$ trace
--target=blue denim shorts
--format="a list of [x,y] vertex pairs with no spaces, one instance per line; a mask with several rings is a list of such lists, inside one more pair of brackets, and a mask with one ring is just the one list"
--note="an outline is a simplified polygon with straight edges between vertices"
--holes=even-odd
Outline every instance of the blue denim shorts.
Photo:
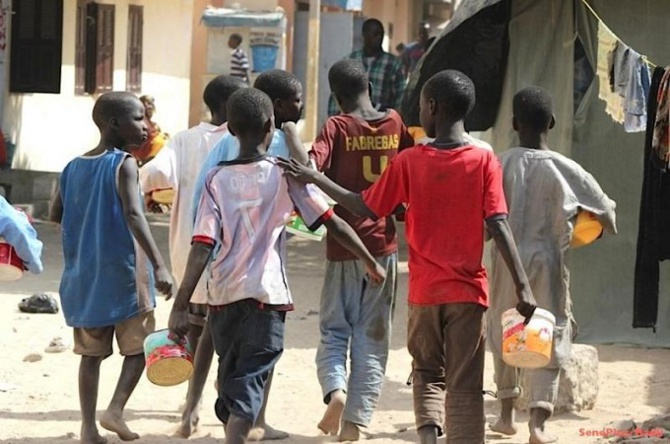
[[230,414],[255,423],[263,403],[265,384],[272,370],[279,359],[283,351],[286,312],[273,309],[262,305],[253,298],[240,301],[210,310],[209,315],[214,346],[219,358],[218,374],[219,392],[215,407],[216,415],[223,423],[227,423]]

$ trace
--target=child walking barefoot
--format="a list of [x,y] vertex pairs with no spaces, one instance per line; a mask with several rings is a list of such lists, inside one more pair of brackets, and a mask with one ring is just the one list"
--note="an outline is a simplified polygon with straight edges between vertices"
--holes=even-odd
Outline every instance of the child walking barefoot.
[[112,399],[100,422],[102,427],[115,433],[124,441],[139,439],[138,435],[130,430],[123,419],[123,411],[144,370],[143,340],[155,329],[154,310],[155,304],[153,286],[167,295],[171,293],[172,279],[153,239],[144,214],[139,192],[137,163],[131,155],[119,148],[140,144],[147,136],[142,103],[132,93],[112,92],[99,97],[93,109],[93,119],[100,131],[100,142],[96,148],[71,161],[61,173],[58,192],[52,204],[51,220],[62,224],[64,267],[59,291],[66,323],[74,329],[74,352],[82,356],[79,372],[79,391],[82,420],[80,439],[82,443],[100,444],[107,441],[98,432],[95,419],[101,362],[112,354],[112,343],[115,335],[120,352],[124,357],[123,367]]

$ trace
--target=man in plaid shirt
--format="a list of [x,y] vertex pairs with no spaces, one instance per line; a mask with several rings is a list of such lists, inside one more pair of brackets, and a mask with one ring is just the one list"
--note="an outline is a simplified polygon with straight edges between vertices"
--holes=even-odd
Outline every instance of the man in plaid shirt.
[[[349,58],[360,61],[366,69],[371,85],[371,99],[376,108],[382,111],[390,108],[397,109],[400,105],[405,86],[405,79],[401,62],[398,58],[383,50],[382,45],[385,31],[381,21],[374,19],[369,19],[364,22],[362,30],[363,38],[363,49],[350,53]],[[339,108],[331,94],[328,105],[328,116],[339,114]]]

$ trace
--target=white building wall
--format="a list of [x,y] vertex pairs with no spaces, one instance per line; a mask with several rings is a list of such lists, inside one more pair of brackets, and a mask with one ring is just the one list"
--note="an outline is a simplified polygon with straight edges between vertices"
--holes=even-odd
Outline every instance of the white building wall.
[[[45,171],[61,171],[69,160],[93,148],[98,143],[98,132],[91,118],[91,113],[96,96],[75,96],[74,91],[74,74],[76,15],[76,0],[65,0],[63,18],[63,50],[61,88],[60,94],[7,94],[3,108],[3,131],[8,139],[17,145],[12,168]],[[99,3],[115,4],[114,90],[125,90],[126,84],[127,31],[128,4],[144,5],[144,16],[142,93],[153,95],[156,100],[157,112],[155,119],[164,131],[174,134],[188,126],[193,0],[99,0]]]

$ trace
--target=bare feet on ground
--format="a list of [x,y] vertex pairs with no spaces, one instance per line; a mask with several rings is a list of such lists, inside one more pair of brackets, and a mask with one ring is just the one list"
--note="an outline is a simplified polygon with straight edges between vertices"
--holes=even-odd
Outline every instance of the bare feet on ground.
[[331,398],[323,417],[317,427],[325,434],[334,436],[338,434],[342,415],[346,401],[346,396],[343,392],[338,390],[331,395]]
[[358,441],[360,438],[360,430],[357,424],[347,421],[342,421],[342,428],[340,432],[338,440],[341,442],[354,441]]
[[193,413],[193,414],[186,417],[182,417],[182,421],[178,427],[170,436],[187,439],[194,433],[197,431],[197,427],[199,420],[198,414]]
[[279,430],[275,429],[267,424],[263,424],[265,425],[255,427],[250,431],[246,441],[255,442],[262,441],[281,440],[289,438],[289,433]]
[[104,428],[108,430],[117,434],[119,438],[123,441],[131,441],[139,439],[139,435],[129,430],[129,429],[125,422],[120,415],[107,411],[103,416],[100,421],[100,425]]
[[553,436],[547,435],[543,429],[536,427],[531,423],[529,425],[530,436],[529,439],[529,444],[548,444],[557,442],[558,438]]
[[489,425],[489,428],[493,431],[505,435],[510,436],[515,435],[518,431],[516,424],[512,423],[511,424],[506,422],[501,418],[498,418],[496,422]]
[[94,429],[89,430],[85,430],[82,428],[80,436],[80,444],[106,444],[108,440],[100,435],[96,427],[92,428]]

